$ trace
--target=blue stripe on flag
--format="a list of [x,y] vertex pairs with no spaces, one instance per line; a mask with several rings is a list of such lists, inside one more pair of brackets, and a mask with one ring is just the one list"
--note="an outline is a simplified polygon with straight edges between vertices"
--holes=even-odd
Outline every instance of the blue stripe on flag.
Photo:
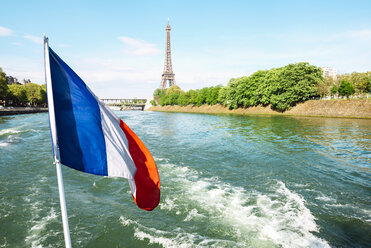
[[99,106],[96,100],[80,77],[50,48],[49,47],[51,73],[57,134],[61,163],[67,166],[81,171],[98,175],[103,175],[107,176],[107,159],[105,143],[101,123],[101,119]]

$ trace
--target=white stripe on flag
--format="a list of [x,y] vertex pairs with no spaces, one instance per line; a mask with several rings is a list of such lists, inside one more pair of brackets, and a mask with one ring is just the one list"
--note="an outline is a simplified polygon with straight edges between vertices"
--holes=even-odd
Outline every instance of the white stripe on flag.
[[129,151],[129,146],[128,141],[124,133],[121,129],[120,125],[120,121],[103,103],[99,101],[99,105],[101,114],[102,128],[105,140],[106,145],[107,161],[107,166],[108,176],[115,177],[123,177],[129,179],[133,179],[136,172],[136,167],[132,158]]

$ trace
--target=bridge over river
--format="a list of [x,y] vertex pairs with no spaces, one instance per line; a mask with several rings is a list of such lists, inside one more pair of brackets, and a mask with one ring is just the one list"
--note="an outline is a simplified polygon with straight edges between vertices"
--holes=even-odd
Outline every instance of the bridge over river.
[[126,98],[104,98],[106,99],[101,99],[106,105],[120,107],[123,109],[130,110],[144,110],[145,105],[147,101],[147,99],[142,99],[132,98],[134,99]]

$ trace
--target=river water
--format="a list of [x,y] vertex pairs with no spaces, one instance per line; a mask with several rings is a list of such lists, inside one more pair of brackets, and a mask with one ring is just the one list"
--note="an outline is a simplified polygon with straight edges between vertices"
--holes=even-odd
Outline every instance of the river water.
[[[150,150],[157,163],[161,180],[161,203],[152,213],[138,209],[132,199],[127,181],[119,178],[108,178],[82,173],[63,166],[63,172],[72,243],[74,247],[366,247],[371,245],[371,120],[330,118],[213,115],[132,111],[117,113],[138,135]],[[60,212],[56,174],[53,163],[47,113],[0,117],[0,247],[63,247],[64,243]]]

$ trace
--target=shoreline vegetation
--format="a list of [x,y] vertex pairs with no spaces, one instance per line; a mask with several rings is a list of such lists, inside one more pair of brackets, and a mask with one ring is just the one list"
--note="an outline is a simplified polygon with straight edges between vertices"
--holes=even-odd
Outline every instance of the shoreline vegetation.
[[21,83],[18,80],[18,79],[12,76],[7,76],[0,66],[0,104],[4,107],[47,107],[47,101],[46,84],[40,85],[32,82],[28,79],[23,79]]
[[323,77],[322,68],[302,62],[278,68],[256,72],[251,75],[238,78],[231,78],[227,86],[219,85],[185,92],[178,86],[172,86],[167,89],[156,89],[153,95],[152,106],[149,110],[160,111],[211,113],[259,114],[282,115],[294,115],[340,117],[371,118],[371,100],[370,96],[371,84],[371,72],[361,73],[354,72],[350,74],[337,75],[336,77]]
[[272,110],[270,106],[257,106],[246,108],[229,109],[229,108],[220,104],[195,106],[191,105],[185,106],[172,105],[162,106],[152,106],[147,111],[173,112],[192,113],[215,114],[224,114],[247,115],[265,115],[288,116],[324,117],[351,118],[358,118],[371,119],[371,99],[345,99],[343,100],[310,100],[299,104],[287,111],[283,112]]

